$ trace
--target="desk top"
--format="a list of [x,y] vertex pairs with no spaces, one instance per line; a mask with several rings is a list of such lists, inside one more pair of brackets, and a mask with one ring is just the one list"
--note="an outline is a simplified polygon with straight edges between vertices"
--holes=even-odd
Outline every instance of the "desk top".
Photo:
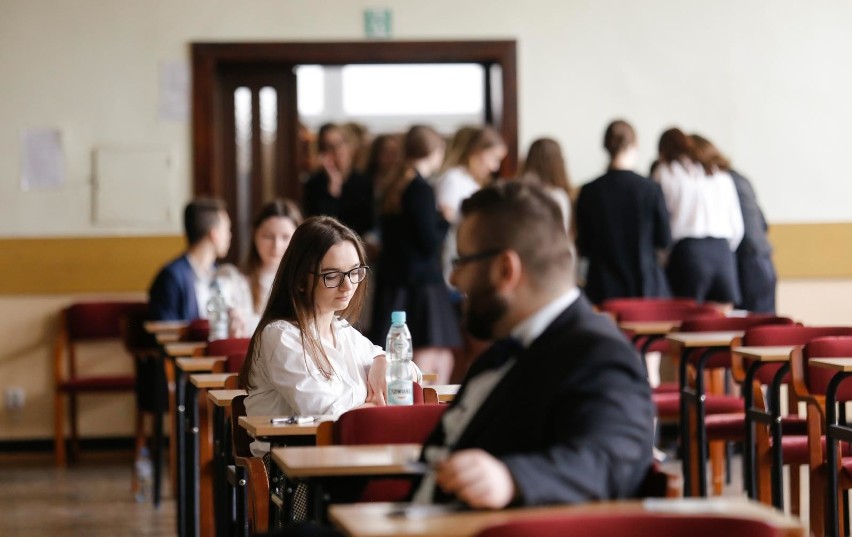
[[166,353],[170,356],[174,357],[189,356],[193,356],[204,350],[208,342],[200,341],[198,342],[181,342],[167,343],[164,345]]
[[667,340],[687,348],[704,347],[722,347],[729,346],[735,339],[743,336],[745,331],[722,331],[718,332],[681,332],[671,333],[666,336]]
[[405,474],[418,475],[423,473],[424,467],[418,460],[421,449],[421,444],[400,444],[398,445],[343,445],[273,448],[272,459],[288,477],[298,478],[350,476],[356,475],[365,476],[396,475]]
[[738,517],[764,521],[780,529],[789,537],[803,537],[805,532],[799,521],[760,503],[739,498],[699,498],[653,499],[634,501],[589,503],[582,505],[508,509],[496,511],[443,511],[439,508],[427,507],[419,513],[415,507],[409,516],[392,516],[411,504],[375,503],[345,504],[332,505],[329,509],[329,517],[331,522],[351,537],[419,537],[432,536],[463,537],[474,536],[486,527],[513,521],[551,515],[603,513],[607,515],[646,513],[697,515]]
[[435,373],[422,372],[422,377],[424,385],[434,382],[438,380],[438,375]]
[[247,395],[246,391],[241,389],[233,390],[222,390],[217,389],[213,390],[209,390],[207,394],[208,399],[217,407],[230,407],[231,401],[236,397],[243,395]]
[[451,384],[447,385],[433,385],[425,387],[424,389],[431,389],[435,390],[439,402],[448,402],[452,401],[455,397],[460,388],[460,384]]
[[189,322],[185,321],[147,321],[142,325],[147,332],[154,334],[173,332],[180,332],[189,326]]
[[789,362],[792,351],[798,346],[786,345],[788,346],[754,346],[734,347],[731,349],[732,353],[738,354],[746,358],[762,362]]
[[190,375],[189,380],[196,388],[203,389],[220,389],[224,388],[226,379],[238,375],[235,373],[196,373]]
[[208,372],[213,370],[216,364],[228,360],[224,357],[183,357],[175,359],[176,364],[182,371],[190,373],[199,372]]
[[318,416],[319,419],[315,422],[307,424],[290,424],[280,423],[272,424],[270,421],[272,416],[240,416],[238,422],[253,438],[258,438],[265,439],[273,437],[298,436],[306,436],[315,435],[318,425],[323,421],[329,421],[333,420],[333,416]]
[[682,321],[626,321],[618,324],[619,328],[630,331],[637,335],[665,335],[678,329]]
[[155,338],[158,344],[163,345],[170,343],[179,342],[181,338],[181,333],[177,332],[161,332],[155,334]]
[[852,372],[852,357],[835,357],[833,358],[810,358],[807,364],[840,372]]

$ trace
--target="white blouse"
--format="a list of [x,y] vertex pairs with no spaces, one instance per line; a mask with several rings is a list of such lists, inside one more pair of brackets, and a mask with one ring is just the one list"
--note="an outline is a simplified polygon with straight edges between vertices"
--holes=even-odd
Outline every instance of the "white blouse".
[[661,186],[669,213],[672,237],[675,242],[685,238],[720,238],[728,240],[731,251],[735,251],[743,236],[744,228],[739,199],[731,176],[727,172],[717,171],[711,176],[706,175],[702,167],[693,163],[674,162],[670,164],[660,164],[654,174]]
[[436,180],[434,187],[437,203],[440,209],[450,209],[450,222],[451,226],[445,238],[442,255],[442,267],[445,279],[448,283],[452,270],[451,259],[457,255],[456,244],[456,234],[459,221],[459,212],[462,202],[480,189],[480,186],[472,176],[463,167],[454,167],[449,169]]

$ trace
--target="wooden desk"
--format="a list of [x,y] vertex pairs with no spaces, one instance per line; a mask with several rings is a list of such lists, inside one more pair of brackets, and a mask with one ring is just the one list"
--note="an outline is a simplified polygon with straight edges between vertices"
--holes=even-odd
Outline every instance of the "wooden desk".
[[148,332],[155,335],[160,333],[181,332],[189,326],[189,322],[185,321],[146,321],[143,325],[144,329]]
[[438,385],[428,386],[424,388],[424,402],[429,403],[447,403],[452,401],[460,388],[460,385],[456,384],[451,384],[449,385]]
[[620,329],[631,332],[636,336],[661,335],[666,335],[680,328],[681,321],[630,321],[618,323]]
[[213,389],[224,389],[226,380],[237,375],[237,373],[194,373],[189,376],[190,383],[197,389],[204,389],[208,390]]
[[155,334],[155,338],[158,344],[163,345],[169,343],[179,342],[181,340],[182,334],[178,332],[166,332],[164,333],[159,333]]
[[307,424],[301,424],[271,423],[272,416],[240,416],[239,423],[248,433],[251,436],[257,440],[270,443],[273,447],[281,445],[287,442],[290,437],[294,437],[315,436],[319,425],[323,421],[329,421],[333,420],[333,416],[319,416],[317,421]]
[[431,385],[431,383],[436,382],[438,379],[438,375],[435,373],[431,373],[423,372],[422,374],[422,378],[424,386],[427,385]]
[[[745,481],[745,488],[749,496],[753,498],[757,496],[756,456],[754,448],[754,422],[757,421],[768,426],[773,440],[771,485],[773,505],[783,507],[782,474],[783,462],[782,439],[782,419],[780,407],[780,383],[789,370],[790,357],[796,346],[733,346],[731,352],[737,362],[739,368],[746,371],[743,387],[743,396],[745,404],[745,433],[743,462]],[[770,400],[770,412],[761,406],[755,406],[752,388],[758,370],[766,364],[783,364],[774,376],[767,394]],[[740,362],[744,358],[750,361],[747,368]]]
[[167,355],[171,357],[183,357],[200,356],[204,351],[207,345],[207,341],[200,341],[198,342],[176,342],[164,344],[164,349]]
[[226,361],[227,357],[183,357],[174,359],[177,367],[186,373],[193,373],[210,372],[215,370],[217,365]]
[[421,444],[400,444],[398,445],[334,445],[328,446],[272,448],[272,460],[284,476],[288,479],[301,481],[307,484],[312,508],[310,514],[311,518],[319,522],[325,522],[327,515],[327,506],[335,500],[327,486],[329,482],[356,477],[364,478],[414,476],[424,474],[427,465],[418,461],[421,448]]
[[405,474],[416,475],[423,473],[424,467],[418,460],[421,448],[421,444],[401,444],[397,445],[340,445],[278,448],[272,449],[272,459],[288,478],[301,479],[324,477],[401,475]]
[[234,523],[239,527],[245,527],[246,523],[245,519],[233,519],[233,514],[241,515],[245,513],[244,508],[236,509],[233,499],[239,500],[238,495],[230,494],[226,476],[228,464],[233,464],[233,454],[231,448],[231,402],[235,397],[247,395],[245,390],[207,390],[208,412],[212,414],[213,434],[213,457],[212,461],[213,475],[213,494],[214,504],[213,508],[217,535],[230,535],[229,529]]
[[[677,332],[666,335],[673,355],[679,359],[680,415],[680,433],[682,452],[686,455],[682,456],[684,492],[684,496],[705,496],[707,492],[707,477],[704,463],[707,459],[708,449],[706,440],[705,413],[705,403],[704,364],[713,353],[738,345],[745,331],[718,331],[716,332]],[[691,353],[698,350],[704,351],[695,364],[696,373],[694,389],[688,385],[687,379]],[[695,451],[691,450],[691,416],[689,410],[690,403],[695,405],[696,410],[695,431],[697,445]],[[698,475],[697,484],[690,477],[694,475]]]
[[438,509],[416,516],[416,509],[411,516],[393,516],[411,504],[376,503],[344,504],[332,505],[329,509],[329,520],[350,537],[467,537],[474,536],[487,527],[508,522],[551,515],[589,514],[600,513],[606,516],[624,514],[653,513],[677,515],[730,516],[760,520],[779,528],[787,537],[802,537],[806,535],[800,521],[762,504],[744,499],[715,497],[711,499],[652,499],[641,501],[603,502],[580,505],[509,509],[496,511],[450,511],[442,512]]

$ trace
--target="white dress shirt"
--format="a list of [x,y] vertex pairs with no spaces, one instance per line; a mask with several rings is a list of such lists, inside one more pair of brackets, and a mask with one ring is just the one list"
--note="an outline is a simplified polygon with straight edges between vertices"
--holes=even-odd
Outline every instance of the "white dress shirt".
[[215,266],[211,267],[206,271],[194,264],[191,257],[187,257],[194,275],[194,287],[198,309],[199,318],[206,319],[208,316],[207,307],[210,297],[210,286],[214,277]]
[[[260,351],[252,370],[250,382],[255,388],[250,390],[245,402],[247,415],[279,416],[300,415],[330,415],[337,416],[364,403],[367,396],[367,375],[374,357],[384,354],[384,349],[375,345],[344,320],[336,320],[333,325],[335,342],[320,339],[325,352],[334,370],[332,378],[326,379],[314,363],[312,358],[302,345],[300,329],[288,321],[277,320],[264,327],[260,341]],[[261,456],[269,449],[267,444],[255,442],[251,445],[253,454]]]
[[[433,446],[428,449],[425,454],[426,461],[431,464],[436,463],[446,458],[486,399],[516,362],[514,357],[498,368],[485,371],[470,380],[467,384],[461,398],[441,417],[445,435],[443,447]],[[580,295],[579,289],[575,287],[552,301],[515,326],[511,331],[511,336],[519,341],[524,349],[528,348],[562,312],[575,302]],[[434,472],[429,472],[424,477],[413,498],[415,503],[430,503],[434,495],[435,479]]]
[[702,167],[692,162],[680,162],[676,161],[669,164],[661,163],[654,174],[661,186],[670,216],[671,233],[674,242],[686,238],[719,238],[728,240],[731,251],[735,251],[745,233],[739,200],[733,180],[727,172],[717,171],[708,176]]

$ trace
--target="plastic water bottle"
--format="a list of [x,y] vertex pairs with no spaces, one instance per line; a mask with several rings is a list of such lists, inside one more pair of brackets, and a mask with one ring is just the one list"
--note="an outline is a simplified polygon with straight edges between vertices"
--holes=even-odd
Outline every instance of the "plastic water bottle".
[[214,279],[211,283],[210,288],[210,297],[207,304],[207,310],[209,325],[209,341],[219,340],[228,338],[229,330],[229,315],[228,306],[223,294],[220,283],[218,279]]
[[386,400],[388,405],[413,405],[413,386],[414,376],[411,365],[413,350],[410,332],[406,324],[406,313],[402,311],[394,311],[391,315],[391,326],[387,336],[386,345],[386,356],[388,361],[387,374],[387,387],[388,391]]
[[135,470],[137,482],[136,501],[140,503],[152,500],[153,482],[153,464],[147,447],[142,447],[137,456],[135,463]]

